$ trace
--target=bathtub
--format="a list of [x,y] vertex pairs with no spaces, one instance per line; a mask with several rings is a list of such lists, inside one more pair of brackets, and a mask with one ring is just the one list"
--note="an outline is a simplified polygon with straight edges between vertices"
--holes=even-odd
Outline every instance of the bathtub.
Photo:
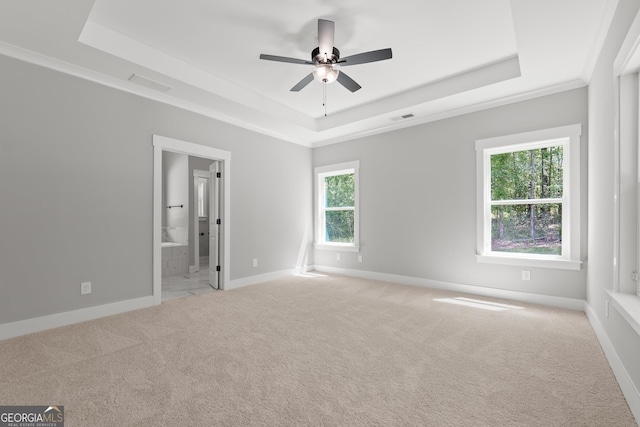
[[162,277],[169,276],[174,276],[188,274],[189,265],[188,260],[188,244],[176,242],[170,242],[166,241],[161,243],[162,261]]
[[169,247],[173,247],[186,246],[188,245],[180,243],[174,242],[161,242],[161,246],[162,248]]

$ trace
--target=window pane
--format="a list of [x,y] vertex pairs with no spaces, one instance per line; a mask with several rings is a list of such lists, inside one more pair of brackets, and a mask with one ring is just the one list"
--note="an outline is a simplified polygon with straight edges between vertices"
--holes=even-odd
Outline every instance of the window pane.
[[563,197],[563,170],[562,166],[563,158],[563,150],[561,146],[497,154],[491,156],[491,196],[493,200],[538,199]]
[[491,210],[492,216],[492,251],[505,252],[562,255],[562,204],[553,204],[493,206]]
[[208,180],[204,178],[198,178],[198,188],[197,186],[198,192],[197,196],[198,204],[198,217],[206,217],[208,213],[207,192],[207,186]]
[[343,211],[326,211],[326,242],[354,243],[354,210],[345,210]]
[[354,173],[325,177],[325,199],[326,207],[354,207],[355,191],[355,184]]

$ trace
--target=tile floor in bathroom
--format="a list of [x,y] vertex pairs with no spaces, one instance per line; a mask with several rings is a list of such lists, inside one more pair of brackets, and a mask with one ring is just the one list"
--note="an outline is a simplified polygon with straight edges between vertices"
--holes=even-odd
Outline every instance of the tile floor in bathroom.
[[187,274],[174,276],[162,277],[162,302],[178,298],[202,294],[215,291],[209,284],[209,275],[208,260],[205,258],[200,264],[200,271],[192,274]]

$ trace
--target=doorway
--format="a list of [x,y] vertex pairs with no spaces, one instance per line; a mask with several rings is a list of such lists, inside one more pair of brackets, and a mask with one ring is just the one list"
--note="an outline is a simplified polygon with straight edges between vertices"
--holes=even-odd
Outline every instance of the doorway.
[[229,282],[230,272],[230,227],[229,223],[230,213],[230,168],[231,152],[157,135],[153,135],[154,157],[154,172],[153,223],[153,298],[156,305],[162,302],[161,252],[162,228],[162,153],[166,151],[213,160],[212,165],[215,169],[209,173],[215,173],[217,180],[216,186],[210,184],[210,188],[217,187],[217,197],[209,192],[212,202],[216,200],[218,213],[215,223],[217,231],[215,235],[215,242],[210,242],[210,247],[215,247],[217,263],[208,267],[216,272],[212,276],[210,272],[211,279],[215,281],[218,289],[225,289],[225,285]]
[[194,263],[189,272],[193,274],[201,271],[201,264],[205,262],[209,269],[208,284],[215,289],[219,289],[220,255],[221,251],[220,244],[221,214],[220,210],[221,178],[221,161],[213,161],[208,166],[208,170],[193,170],[193,199],[192,203],[193,211],[192,231],[193,243],[193,257]]
[[[193,264],[189,269],[189,274],[201,271],[202,262],[215,267],[220,265],[219,255],[220,251],[219,245],[220,241],[220,224],[221,217],[220,213],[221,173],[221,161],[214,161],[207,165],[206,170],[198,169],[193,169],[192,212],[192,231],[191,235],[193,243]],[[217,289],[212,280],[211,285]],[[211,245],[216,246],[211,251]]]

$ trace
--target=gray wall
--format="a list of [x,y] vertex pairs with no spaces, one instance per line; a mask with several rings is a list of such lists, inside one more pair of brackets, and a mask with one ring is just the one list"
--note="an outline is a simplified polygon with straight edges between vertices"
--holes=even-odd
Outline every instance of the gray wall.
[[[181,227],[188,228],[191,208],[189,190],[191,181],[188,178],[189,168],[188,164],[189,160],[189,156],[182,154],[167,152],[163,152],[162,158],[163,182],[163,199],[161,207],[163,219],[162,223],[163,227]],[[173,206],[170,210],[167,206]]]
[[[316,250],[314,256],[316,265],[355,269],[470,285],[581,299],[586,299],[586,263],[581,271],[576,271],[482,264],[476,261],[476,162],[475,141],[479,139],[578,123],[582,124],[581,150],[582,160],[582,256],[586,260],[587,89],[583,88],[545,97],[339,144],[314,149],[314,167],[360,159],[360,230],[362,263],[357,262],[357,253],[343,253],[337,262],[334,251]],[[521,281],[522,269],[531,270],[531,281]]]
[[[305,232],[311,220],[311,150],[261,135],[192,113],[0,55],[0,94],[0,254],[0,324],[150,295],[152,291],[152,180],[153,156],[152,133],[230,151],[232,156],[231,197],[231,279],[294,268]],[[92,281],[92,295],[81,296],[79,288],[82,281]],[[259,268],[251,268],[252,257],[260,260]]]
[[[588,247],[590,260],[587,281],[587,293],[588,303],[595,313],[605,330],[636,388],[640,391],[640,364],[637,359],[640,354],[640,337],[613,308],[608,319],[605,314],[606,289],[613,289],[613,272],[614,212],[613,206],[614,184],[614,106],[613,64],[631,23],[640,7],[639,0],[620,0],[608,36],[598,60],[589,87],[589,130],[590,134],[589,147],[589,242]],[[620,206],[626,210],[621,217],[627,217],[632,206],[625,202]]]

